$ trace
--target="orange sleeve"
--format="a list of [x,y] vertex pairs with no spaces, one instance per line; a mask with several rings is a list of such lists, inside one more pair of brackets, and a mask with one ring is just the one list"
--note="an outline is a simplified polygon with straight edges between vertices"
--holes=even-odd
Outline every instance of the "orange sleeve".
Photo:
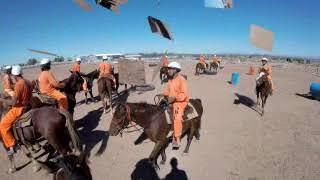
[[16,82],[14,93],[14,95],[18,100],[21,95],[22,97],[23,87],[23,83],[22,85],[19,81],[17,84]]
[[54,76],[50,71],[48,74],[48,78],[49,82],[53,87],[57,87],[58,85],[58,83]]
[[169,88],[169,83],[168,83],[164,90],[163,95],[165,96],[169,96],[170,93]]
[[180,89],[178,95],[177,93],[176,101],[181,102],[187,101],[186,100],[188,97],[188,90],[186,81],[185,81],[182,76],[179,80],[179,87]]
[[268,66],[266,69],[267,74],[270,75],[271,75],[272,72],[271,67],[272,66]]

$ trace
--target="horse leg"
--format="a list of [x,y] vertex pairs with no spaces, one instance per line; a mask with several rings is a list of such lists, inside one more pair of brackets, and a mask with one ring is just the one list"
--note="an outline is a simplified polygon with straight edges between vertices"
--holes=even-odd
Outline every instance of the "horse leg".
[[88,104],[87,95],[87,91],[85,91],[85,103]]
[[262,111],[261,116],[265,115],[264,114],[264,109],[266,101],[268,97],[268,95],[264,96],[264,98],[262,100]]
[[150,162],[151,162],[153,167],[156,169],[160,169],[157,163],[157,158],[161,150],[164,146],[165,144],[165,140],[161,140],[163,141],[157,141],[149,157]]
[[160,163],[162,165],[166,164],[165,163],[167,158],[165,150],[165,147],[164,147],[161,152],[161,157],[162,159]]
[[257,92],[257,103],[256,103],[258,107],[260,105],[259,96],[259,92]]
[[139,145],[140,144],[149,137],[144,133],[146,132],[143,132],[134,143],[135,145]]
[[184,152],[186,155],[189,151],[190,145],[193,139],[194,134],[195,136],[195,130],[196,132],[195,127],[191,127],[187,135],[187,144],[185,148]]
[[36,157],[35,153],[31,150],[30,151],[30,147],[26,145],[22,145],[24,146],[24,150],[23,151],[26,156],[32,161],[33,167],[33,172],[37,172],[41,169],[41,165],[39,163],[35,158]]
[[106,104],[104,96],[100,96],[101,98],[102,103],[104,111],[104,113],[107,113],[106,108]]
[[95,98],[94,100],[92,89],[90,89],[89,92],[91,99],[92,102],[95,102]]

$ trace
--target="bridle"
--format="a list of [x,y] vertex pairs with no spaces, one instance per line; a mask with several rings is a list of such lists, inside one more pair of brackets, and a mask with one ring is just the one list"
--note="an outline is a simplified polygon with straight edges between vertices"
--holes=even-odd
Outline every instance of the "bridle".
[[[124,119],[121,121],[121,125],[116,129],[120,129],[119,132],[122,138],[123,131],[124,132],[129,133],[137,131],[140,131],[142,128],[139,129],[137,126],[137,125],[133,120],[131,114],[131,109],[128,104],[124,104],[126,105],[121,105],[125,107],[126,114]],[[125,131],[125,129],[128,129],[132,127],[135,127],[135,130],[129,131]],[[114,122],[111,123],[114,124]]]

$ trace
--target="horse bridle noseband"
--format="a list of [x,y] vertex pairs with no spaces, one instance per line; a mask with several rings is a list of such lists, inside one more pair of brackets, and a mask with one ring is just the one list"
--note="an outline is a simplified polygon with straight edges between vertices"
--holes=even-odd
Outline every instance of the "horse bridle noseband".
[[[120,130],[119,132],[122,138],[123,131],[124,132],[129,133],[137,131],[139,131],[143,128],[139,129],[137,128],[136,123],[134,123],[133,119],[132,121],[131,112],[131,108],[126,104],[122,106],[124,106],[125,107],[126,115],[125,119],[122,122],[121,127],[120,125]],[[135,127],[136,130],[130,131],[125,131],[123,130],[127,129],[133,127]],[[127,121],[125,120],[128,120],[128,125],[125,125]],[[130,125],[132,126],[129,126]]]

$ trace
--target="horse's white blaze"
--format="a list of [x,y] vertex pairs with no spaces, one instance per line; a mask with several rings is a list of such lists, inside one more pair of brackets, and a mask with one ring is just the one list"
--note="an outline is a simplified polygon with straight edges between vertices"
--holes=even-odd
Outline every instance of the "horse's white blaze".
[[265,75],[265,74],[266,73],[263,72],[259,73],[259,75],[256,79],[257,82],[261,77]]

